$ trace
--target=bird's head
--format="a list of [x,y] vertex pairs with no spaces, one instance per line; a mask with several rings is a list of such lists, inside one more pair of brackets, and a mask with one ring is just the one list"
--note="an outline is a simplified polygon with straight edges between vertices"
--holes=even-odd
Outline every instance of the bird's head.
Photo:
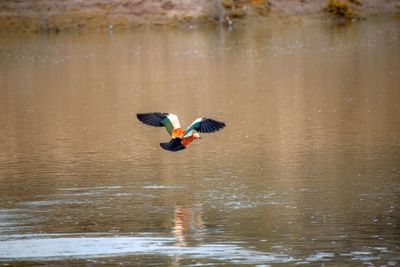
[[194,140],[195,139],[201,139],[201,135],[200,137],[199,133],[195,132],[197,133],[193,133]]

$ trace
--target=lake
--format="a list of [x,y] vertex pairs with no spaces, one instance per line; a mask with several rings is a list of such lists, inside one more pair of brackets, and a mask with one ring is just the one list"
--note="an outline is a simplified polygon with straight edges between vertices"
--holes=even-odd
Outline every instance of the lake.
[[[336,26],[320,20],[288,21],[270,19],[267,23],[256,22],[230,29],[159,29],[118,32],[66,33],[51,35],[0,35],[0,263],[21,266],[110,265],[199,266],[234,265],[283,266],[311,265],[352,266],[400,266],[400,23],[395,20],[376,17],[348,25]],[[224,121],[228,127],[214,134],[204,134],[183,151],[172,153],[160,148],[159,143],[168,141],[169,137],[165,129],[146,126],[136,119],[136,112],[169,112],[178,115],[183,127],[202,116]]]

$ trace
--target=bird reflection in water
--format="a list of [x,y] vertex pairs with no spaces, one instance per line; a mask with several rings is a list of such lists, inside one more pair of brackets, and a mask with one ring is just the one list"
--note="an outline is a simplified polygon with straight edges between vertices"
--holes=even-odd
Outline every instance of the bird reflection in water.
[[188,208],[184,206],[180,205],[176,205],[174,212],[173,230],[172,231],[176,239],[176,246],[187,246],[187,242],[191,240],[198,242],[203,240],[204,228],[204,223],[202,219],[202,211],[201,206],[196,206],[192,208]]

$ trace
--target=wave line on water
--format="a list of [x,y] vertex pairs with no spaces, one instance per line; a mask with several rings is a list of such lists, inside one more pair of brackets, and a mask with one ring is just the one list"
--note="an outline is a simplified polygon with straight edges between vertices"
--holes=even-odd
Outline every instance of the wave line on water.
[[77,236],[75,237],[58,235],[51,237],[51,235],[21,237],[16,238],[12,236],[7,240],[0,241],[0,261],[25,260],[51,260],[69,258],[83,259],[92,258],[135,255],[156,254],[167,256],[185,256],[195,258],[206,258],[237,263],[249,264],[272,263],[282,263],[295,261],[295,259],[286,254],[255,251],[234,244],[220,243],[181,247],[174,245],[175,239],[171,237],[137,236],[125,236],[87,237]]

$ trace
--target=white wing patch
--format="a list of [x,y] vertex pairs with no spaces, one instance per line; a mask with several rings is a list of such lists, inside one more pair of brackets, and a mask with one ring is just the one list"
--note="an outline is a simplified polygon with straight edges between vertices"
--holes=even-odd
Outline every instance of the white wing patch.
[[181,128],[179,121],[177,116],[173,114],[170,114],[167,116],[170,121],[172,124],[174,129]]
[[199,123],[202,119],[201,117],[199,118],[198,118],[187,128],[185,133],[183,137],[187,137],[193,135],[193,129],[195,124]]

